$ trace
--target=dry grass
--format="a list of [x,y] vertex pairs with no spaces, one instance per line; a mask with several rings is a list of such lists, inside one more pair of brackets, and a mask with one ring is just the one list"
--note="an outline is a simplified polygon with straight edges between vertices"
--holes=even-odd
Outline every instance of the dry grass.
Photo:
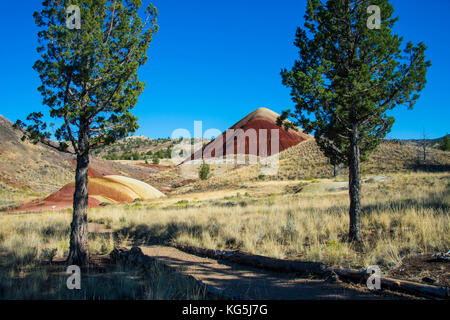
[[0,183],[0,211],[2,211],[17,207],[21,203],[34,200],[42,197],[46,194],[28,191],[19,190]]
[[[151,242],[155,239],[213,249],[239,249],[246,252],[279,258],[321,261],[329,265],[360,268],[376,264],[386,273],[398,266],[404,257],[412,254],[433,253],[447,251],[450,246],[450,173],[402,173],[392,175],[392,179],[381,181],[370,180],[363,184],[363,215],[362,219],[363,243],[358,246],[348,243],[346,238],[348,230],[348,196],[346,191],[328,192],[319,186],[333,181],[328,179],[308,179],[300,181],[256,181],[241,189],[228,190],[225,197],[218,198],[216,193],[187,194],[149,202],[143,201],[117,206],[108,206],[91,210],[89,214],[90,222],[102,223],[111,233],[90,233],[90,248],[92,256],[110,253],[114,245],[125,245],[138,240],[142,244]],[[86,280],[86,290],[83,296],[67,293],[65,286],[65,277],[55,277],[45,268],[40,267],[51,259],[53,250],[56,259],[63,259],[68,253],[68,240],[71,215],[69,211],[34,214],[14,215],[0,214],[0,252],[2,256],[0,266],[0,298],[11,298],[89,299],[98,298],[138,299],[143,298],[201,298],[189,283],[184,284],[174,280],[178,289],[169,293],[161,283],[173,277],[158,269],[154,271],[152,285],[143,287],[133,275],[128,277],[129,271],[120,270],[110,271],[107,281],[94,272]],[[117,293],[109,294],[113,285],[120,288]],[[42,286],[46,288],[45,292],[39,291]],[[140,287],[138,296],[133,294]]]
[[[224,198],[220,200],[190,200],[153,204],[136,204],[129,206],[101,208],[93,210],[89,217],[95,221],[101,222],[107,219],[109,226],[120,234],[123,240],[137,239],[145,242],[156,237],[179,243],[214,249],[236,249],[272,257],[322,261],[328,264],[349,267],[366,267],[375,263],[386,269],[391,269],[399,264],[402,258],[410,254],[431,253],[449,250],[450,242],[450,222],[448,209],[450,205],[450,175],[446,173],[419,173],[415,174],[395,174],[391,180],[378,182],[370,181],[363,185],[363,207],[362,227],[364,240],[362,246],[356,247],[346,241],[348,229],[348,196],[346,191],[323,193],[302,193],[253,197],[244,189],[237,196]],[[292,186],[316,183],[316,181],[295,182]]]
[[[205,299],[205,291],[192,279],[181,277],[156,263],[144,274],[134,269],[130,269],[119,266],[110,266],[106,268],[94,266],[82,272],[82,290],[68,290],[66,284],[67,278],[66,269],[63,263],[49,264],[53,260],[61,261],[68,255],[68,247],[71,216],[68,212],[33,214],[25,215],[1,215],[0,223],[0,299],[89,299],[93,300],[106,299]],[[112,251],[115,243],[111,234],[103,234],[89,233],[91,256],[105,255]]]

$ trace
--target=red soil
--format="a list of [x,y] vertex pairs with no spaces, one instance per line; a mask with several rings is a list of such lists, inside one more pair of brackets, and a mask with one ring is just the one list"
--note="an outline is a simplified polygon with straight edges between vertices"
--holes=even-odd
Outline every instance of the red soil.
[[[34,212],[54,210],[60,210],[69,209],[73,207],[73,196],[75,189],[74,184],[68,184],[58,191],[54,193],[45,199],[35,200],[20,207],[16,209],[8,211],[9,213],[28,212]],[[100,201],[94,198],[89,197],[88,203],[88,207],[91,208],[96,207],[100,205]]]
[[[90,163],[88,169],[88,176],[93,178],[106,176],[107,175],[116,175],[120,174],[116,171],[110,168],[105,167],[100,161],[92,157],[90,159]],[[76,160],[72,160],[72,164],[76,169]]]
[[[227,138],[226,131],[221,134],[222,142],[219,137],[215,139],[191,156],[191,160],[196,159],[201,159],[203,153],[203,158],[207,158],[216,157],[216,151],[220,152],[221,147],[224,155],[231,149],[235,155],[236,154],[264,155],[269,156],[276,154],[277,150],[272,150],[272,137],[271,130],[275,129],[279,129],[279,148],[278,152],[281,152],[300,143],[310,138],[310,136],[305,134],[300,131],[295,131],[291,128],[288,132],[283,128],[278,127],[276,123],[271,119],[267,117],[260,117],[258,116],[248,121],[240,122],[230,128],[234,130],[242,129],[247,136],[245,138],[245,145],[239,149],[245,152],[238,152],[238,138],[233,136]],[[261,133],[260,129],[267,129],[267,135],[265,138],[265,143],[262,143],[263,149],[261,154],[260,151],[260,138]],[[254,129],[256,136],[256,143],[251,146],[249,142],[251,133],[248,130]]]
[[[73,197],[75,190],[74,183],[69,183],[58,191],[52,194],[46,198],[32,201],[21,206],[19,208],[7,211],[11,213],[26,212],[36,212],[54,210],[61,210],[73,208]],[[105,185],[101,185],[97,183],[89,183],[89,194],[100,194],[108,198],[116,200],[120,202],[130,202],[134,200],[120,195],[118,195],[116,190]],[[109,175],[119,175],[116,171],[106,167],[98,160],[94,158],[90,158],[90,164],[88,168],[88,176],[91,178],[97,178]],[[100,206],[100,201],[90,196],[88,197],[88,207],[91,208]],[[76,168],[76,160],[72,160],[72,165]]]

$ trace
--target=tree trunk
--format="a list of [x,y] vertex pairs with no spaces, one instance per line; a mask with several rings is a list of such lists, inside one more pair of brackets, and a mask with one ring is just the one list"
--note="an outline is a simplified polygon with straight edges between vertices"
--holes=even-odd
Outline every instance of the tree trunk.
[[69,265],[74,265],[83,266],[87,265],[89,261],[88,238],[88,224],[87,220],[88,200],[88,176],[89,154],[89,123],[81,123],[78,138],[78,147],[77,162],[75,182],[75,191],[73,201],[73,219],[71,224],[70,245],[70,249],[68,259],[67,261]]
[[350,208],[349,213],[350,217],[349,234],[349,241],[361,241],[361,228],[360,224],[361,206],[361,195],[360,166],[360,159],[359,136],[358,125],[353,125],[351,134],[350,135],[350,144],[349,167],[349,186]]

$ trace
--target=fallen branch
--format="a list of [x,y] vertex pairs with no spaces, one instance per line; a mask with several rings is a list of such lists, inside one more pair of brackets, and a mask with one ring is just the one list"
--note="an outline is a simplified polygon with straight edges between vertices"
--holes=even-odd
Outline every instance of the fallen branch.
[[[447,287],[441,287],[430,285],[422,284],[410,281],[381,277],[380,282],[381,287],[387,289],[406,293],[428,298],[434,298],[449,299],[449,291]],[[359,283],[365,283],[371,274],[364,270],[362,271],[350,269],[330,268],[329,267],[328,271],[337,275],[341,278],[344,279]]]
[[[313,274],[323,276],[329,276],[335,273],[339,278],[356,283],[365,283],[371,274],[366,270],[343,269],[339,268],[327,268],[325,264],[318,262],[291,261],[244,253],[239,251],[224,251],[199,248],[191,246],[174,244],[174,246],[183,251],[219,260],[228,261],[243,265],[280,272],[296,273],[303,274]],[[381,277],[380,280],[382,288],[428,298],[449,299],[449,288],[422,284],[409,281]]]
[[224,260],[244,265],[281,272],[307,274],[315,274],[324,275],[327,271],[326,265],[319,262],[315,262],[293,261],[271,258],[263,256],[249,254],[238,251],[225,251],[206,249],[183,245],[175,245],[176,248],[188,252],[201,255],[220,260]]

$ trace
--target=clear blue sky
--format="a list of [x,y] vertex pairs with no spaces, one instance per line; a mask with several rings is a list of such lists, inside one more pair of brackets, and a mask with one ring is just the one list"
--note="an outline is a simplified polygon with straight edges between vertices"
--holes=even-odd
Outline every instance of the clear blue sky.
[[[160,29],[150,47],[148,64],[140,71],[141,79],[148,84],[133,112],[139,117],[140,128],[137,133],[152,137],[168,137],[175,128],[185,128],[193,132],[193,120],[202,120],[204,128],[226,129],[248,113],[259,107],[268,107],[279,113],[284,109],[293,107],[288,89],[282,86],[279,73],[282,67],[290,68],[298,54],[293,43],[296,27],[303,24],[306,0],[152,0],[159,12],[158,22]],[[397,119],[389,138],[421,138],[424,128],[429,139],[439,137],[449,132],[450,106],[450,44],[448,14],[450,10],[450,0],[391,0],[400,19],[394,31],[415,43],[423,40],[428,47],[427,56],[433,64],[428,74],[428,83],[413,111],[400,107],[392,113]],[[24,119],[29,112],[46,109],[41,103],[41,97],[37,90],[40,81],[32,66],[37,57],[36,28],[31,14],[40,8],[40,0],[2,1],[0,12],[2,47],[0,54],[1,73],[0,84],[2,96],[0,114],[14,121],[19,118]]]

